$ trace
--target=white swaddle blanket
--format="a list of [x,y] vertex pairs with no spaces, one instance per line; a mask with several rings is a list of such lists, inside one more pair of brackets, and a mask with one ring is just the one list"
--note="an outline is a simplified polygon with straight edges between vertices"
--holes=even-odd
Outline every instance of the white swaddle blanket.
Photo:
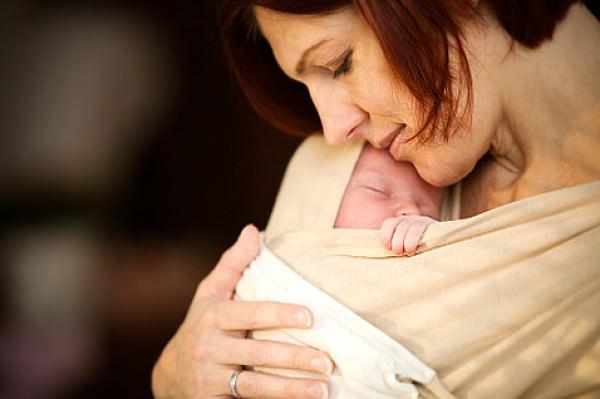
[[[290,329],[269,332],[269,338],[288,342],[305,344],[328,352],[337,365],[330,379],[330,398],[361,399],[417,398],[419,394],[414,384],[415,382],[429,387],[436,392],[438,397],[453,397],[440,384],[434,372],[396,341],[302,278],[263,245],[260,254],[245,272],[244,277],[236,287],[237,299],[258,301],[263,300],[302,304],[311,310],[313,317],[313,327],[308,330]],[[316,377],[307,373],[290,373],[295,376]]]
[[[356,141],[343,147],[328,147],[321,137],[314,136],[306,140],[291,161],[264,236],[267,249],[245,273],[236,290],[241,300],[272,300],[305,304],[316,314],[316,328],[308,330],[278,330],[254,331],[254,337],[313,346],[329,352],[339,368],[330,381],[335,398],[422,397],[515,398],[600,397],[600,204],[600,181],[573,187],[520,200],[467,219],[432,224],[426,233],[415,257],[397,257],[380,245],[377,231],[332,229],[340,202],[362,144]],[[295,373],[279,370],[266,371],[291,375]]]

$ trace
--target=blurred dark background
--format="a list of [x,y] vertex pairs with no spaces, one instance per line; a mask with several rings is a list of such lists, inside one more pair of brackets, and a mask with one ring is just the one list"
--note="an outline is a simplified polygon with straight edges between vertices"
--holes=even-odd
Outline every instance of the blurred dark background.
[[[149,398],[151,367],[184,316],[196,286],[245,224],[251,221],[264,229],[287,160],[300,140],[280,134],[255,117],[233,86],[219,48],[214,6],[217,0],[78,1],[3,0],[0,5],[0,268],[0,399]],[[588,3],[596,14],[598,6]]]
[[77,1],[5,0],[0,3],[0,309],[0,398],[150,398],[150,373],[154,361],[183,318],[197,284],[247,222],[264,228],[287,160],[300,139],[281,135],[256,118],[234,88],[220,49],[213,1]]

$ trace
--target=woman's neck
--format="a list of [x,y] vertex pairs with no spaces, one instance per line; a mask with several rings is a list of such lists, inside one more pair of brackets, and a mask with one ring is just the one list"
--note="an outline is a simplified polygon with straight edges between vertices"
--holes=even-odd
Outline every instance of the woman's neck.
[[494,165],[488,172],[496,174],[490,181],[495,185],[499,202],[508,202],[542,192],[595,180],[600,177],[600,80],[597,75],[600,70],[600,25],[584,6],[576,5],[571,7],[565,19],[557,28],[552,39],[533,51],[516,46],[500,69],[500,81],[505,83],[499,89],[501,94],[503,118],[492,141],[490,155]]

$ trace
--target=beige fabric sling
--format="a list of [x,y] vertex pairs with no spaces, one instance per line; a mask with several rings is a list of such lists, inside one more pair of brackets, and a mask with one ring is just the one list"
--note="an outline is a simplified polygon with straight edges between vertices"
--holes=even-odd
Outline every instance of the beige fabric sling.
[[[444,397],[448,391],[460,398],[549,398],[573,396],[600,397],[600,182],[571,187],[518,201],[467,219],[443,222],[430,226],[415,257],[397,257],[382,248],[376,231],[332,229],[339,204],[362,144],[354,142],[342,147],[328,147],[320,136],[313,136],[305,141],[291,161],[265,234],[266,246],[302,279],[324,292],[331,298],[385,333],[437,374],[443,384],[427,389],[427,381],[414,384],[421,396]],[[301,341],[294,330],[255,332],[256,338]],[[447,201],[446,214],[456,212],[455,201]],[[242,291],[237,293],[243,299],[254,299]],[[252,286],[249,276],[242,285]]]

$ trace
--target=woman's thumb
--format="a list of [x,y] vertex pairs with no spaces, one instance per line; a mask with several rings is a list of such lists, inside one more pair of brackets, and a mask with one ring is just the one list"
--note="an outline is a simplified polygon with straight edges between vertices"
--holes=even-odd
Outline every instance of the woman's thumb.
[[211,294],[223,299],[231,298],[236,285],[240,279],[245,269],[249,264],[260,253],[260,246],[259,233],[257,229],[254,225],[249,224],[242,230],[235,243],[228,249],[224,252],[216,266],[212,271],[200,284],[199,290],[206,294]]

